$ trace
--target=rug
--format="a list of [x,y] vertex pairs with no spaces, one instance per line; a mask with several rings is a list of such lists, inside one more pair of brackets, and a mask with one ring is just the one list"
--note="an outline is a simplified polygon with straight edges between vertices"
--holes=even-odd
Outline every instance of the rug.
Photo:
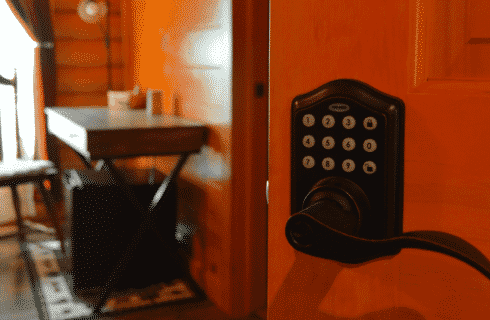
[[[34,264],[41,289],[41,301],[50,320],[81,319],[91,318],[93,307],[80,299],[73,293],[70,284],[70,275],[61,269],[56,256],[60,249],[60,241],[42,241],[27,244],[31,260]],[[203,296],[198,287],[189,279],[176,279],[171,284],[159,283],[154,284],[144,289],[129,289],[112,293],[108,301],[102,309],[103,315],[122,312],[130,312],[139,309],[173,303],[186,302],[190,300],[201,300]]]

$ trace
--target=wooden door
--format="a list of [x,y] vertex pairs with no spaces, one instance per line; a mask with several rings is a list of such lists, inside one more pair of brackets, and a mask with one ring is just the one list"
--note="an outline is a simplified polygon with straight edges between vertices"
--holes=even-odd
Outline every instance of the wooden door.
[[270,65],[270,107],[268,259],[268,319],[483,319],[490,311],[490,281],[471,267],[453,258],[428,251],[405,249],[395,257],[352,267],[295,252],[285,238],[285,224],[290,215],[290,124],[292,99],[335,79],[344,78],[358,79],[384,92],[401,98],[406,104],[405,137],[404,232],[419,230],[437,230],[460,236],[490,257],[490,150],[487,146],[490,142],[490,54],[490,29],[486,2],[473,0],[431,0],[345,1],[324,0],[296,1],[277,0],[271,2]]

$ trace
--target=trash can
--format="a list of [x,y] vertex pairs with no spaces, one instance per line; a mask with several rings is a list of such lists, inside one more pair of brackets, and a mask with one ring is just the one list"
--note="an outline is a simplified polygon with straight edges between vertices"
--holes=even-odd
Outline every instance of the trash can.
[[[103,287],[109,276],[112,269],[124,253],[143,218],[135,209],[106,171],[86,170],[66,170],[62,178],[65,196],[65,223],[64,230],[67,241],[67,253],[70,260],[74,293]],[[120,280],[116,285],[116,289],[142,288],[161,282],[169,283],[181,276],[183,271],[172,258],[152,231],[148,231],[143,234],[141,242],[128,264]],[[166,176],[155,170],[120,170],[144,208],[148,208],[155,193]],[[155,224],[160,234],[172,249],[176,247],[175,235],[177,211],[177,187],[175,183],[167,190],[166,200],[157,207]]]

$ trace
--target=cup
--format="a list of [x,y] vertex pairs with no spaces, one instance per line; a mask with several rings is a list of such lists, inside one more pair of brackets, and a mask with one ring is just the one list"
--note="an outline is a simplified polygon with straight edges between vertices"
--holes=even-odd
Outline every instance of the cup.
[[146,109],[147,115],[163,114],[163,99],[164,95],[162,90],[156,90],[148,89],[146,95]]
[[128,90],[130,91],[108,91],[107,94],[108,102],[108,106],[109,110],[114,111],[119,111],[130,110],[130,99],[132,91],[133,90]]

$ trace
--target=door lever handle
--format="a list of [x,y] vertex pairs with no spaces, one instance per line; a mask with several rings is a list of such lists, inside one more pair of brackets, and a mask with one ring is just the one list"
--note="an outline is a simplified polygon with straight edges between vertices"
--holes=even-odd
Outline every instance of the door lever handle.
[[[367,239],[359,236],[358,232],[362,226],[363,217],[368,214],[369,207],[362,195],[355,192],[363,192],[352,183],[343,178],[343,187],[332,188],[332,184],[323,183],[323,187],[312,190],[307,196],[303,205],[304,209],[290,217],[286,225],[286,237],[293,248],[309,255],[350,264],[358,264],[376,259],[395,255],[405,248],[411,248],[432,251],[448,255],[466,263],[474,268],[490,280],[490,261],[474,246],[457,236],[437,231],[413,231],[385,239]],[[336,178],[336,185],[339,185],[339,178]]]

